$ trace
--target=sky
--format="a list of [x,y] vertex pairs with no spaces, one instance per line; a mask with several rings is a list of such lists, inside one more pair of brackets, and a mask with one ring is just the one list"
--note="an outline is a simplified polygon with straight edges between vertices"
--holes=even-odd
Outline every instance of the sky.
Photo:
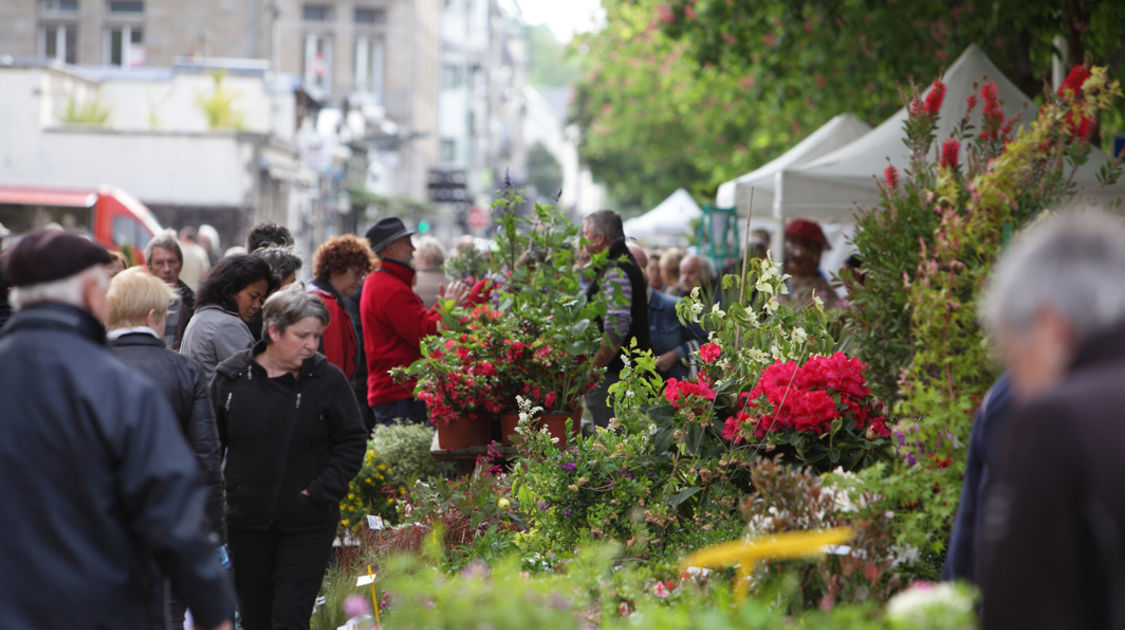
[[568,42],[575,33],[592,30],[604,21],[604,14],[599,0],[518,0],[525,22],[532,24],[546,24],[563,43]]

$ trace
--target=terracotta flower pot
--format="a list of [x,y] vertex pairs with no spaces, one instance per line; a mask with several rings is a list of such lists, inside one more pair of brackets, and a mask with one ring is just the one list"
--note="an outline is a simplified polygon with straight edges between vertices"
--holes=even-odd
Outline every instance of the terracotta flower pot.
[[489,422],[480,420],[472,421],[460,419],[437,427],[439,446],[442,450],[458,450],[485,446],[490,442],[491,434],[491,426]]
[[[549,413],[541,414],[535,421],[541,425],[546,426],[551,436],[559,439],[558,445],[560,449],[567,448],[568,441],[566,428],[569,422],[571,433],[578,434],[581,430],[581,423],[582,411],[560,413]],[[519,419],[519,414],[502,414],[500,418],[502,437],[502,443],[507,446],[512,445]]]

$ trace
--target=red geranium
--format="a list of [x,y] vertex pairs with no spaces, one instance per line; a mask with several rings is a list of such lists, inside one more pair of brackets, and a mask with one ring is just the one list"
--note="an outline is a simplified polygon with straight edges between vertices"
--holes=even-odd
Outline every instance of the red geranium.
[[717,344],[713,343],[709,343],[701,346],[699,351],[701,360],[706,364],[710,364],[720,357],[721,353],[721,347]]
[[722,437],[736,442],[751,435],[760,439],[768,434],[790,431],[806,432],[822,435],[830,433],[834,422],[842,419],[853,430],[866,433],[873,437],[884,437],[890,434],[875,402],[870,399],[870,390],[863,375],[864,365],[860,360],[838,353],[825,357],[813,357],[799,367],[795,362],[776,362],[764,370],[757,384],[750,392],[740,394],[738,412],[726,420]]

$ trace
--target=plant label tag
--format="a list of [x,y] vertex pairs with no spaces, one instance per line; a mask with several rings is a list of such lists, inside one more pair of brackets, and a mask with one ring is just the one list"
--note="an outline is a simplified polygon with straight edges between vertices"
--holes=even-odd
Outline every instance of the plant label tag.
[[380,530],[385,528],[385,524],[383,520],[380,516],[374,515],[366,515],[367,521],[370,530]]
[[368,585],[373,583],[375,578],[374,574],[370,575],[362,575],[358,577],[356,584],[357,587]]

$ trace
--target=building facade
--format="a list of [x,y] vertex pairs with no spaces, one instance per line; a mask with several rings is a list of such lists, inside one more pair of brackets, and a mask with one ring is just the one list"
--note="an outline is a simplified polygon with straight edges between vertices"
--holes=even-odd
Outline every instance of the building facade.
[[241,60],[259,60],[270,73],[297,76],[302,97],[313,100],[317,109],[332,108],[361,112],[372,128],[359,136],[372,136],[382,150],[382,181],[375,182],[381,194],[425,199],[427,171],[438,163],[438,90],[442,0],[7,0],[0,2],[0,61],[16,59],[51,60],[74,66],[140,71],[224,60],[240,60],[231,65],[246,65]]
[[439,113],[439,166],[444,172],[464,173],[467,200],[446,207],[452,219],[463,219],[468,207],[487,209],[495,189],[508,177],[518,186],[525,184],[527,172],[527,151],[524,139],[524,122],[527,112],[524,90],[527,82],[528,50],[517,4],[498,0],[446,0],[441,26],[441,87]]

